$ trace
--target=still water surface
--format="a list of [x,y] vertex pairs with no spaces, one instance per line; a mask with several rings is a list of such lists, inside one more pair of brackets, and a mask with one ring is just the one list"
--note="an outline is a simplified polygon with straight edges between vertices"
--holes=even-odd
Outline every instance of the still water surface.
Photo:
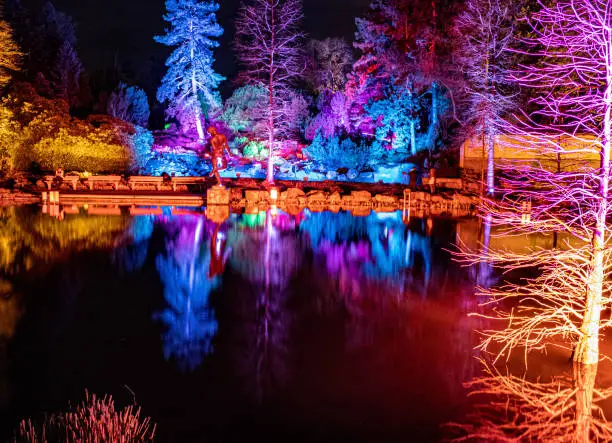
[[0,441],[9,437],[20,419],[60,410],[83,399],[85,391],[112,395],[120,407],[136,401],[157,424],[160,441],[242,441],[246,438],[274,441],[438,441],[444,437],[443,423],[462,420],[471,407],[462,384],[478,374],[475,346],[479,321],[466,315],[478,308],[472,287],[477,280],[493,278],[490,271],[459,268],[448,255],[460,233],[464,241],[477,242],[483,233],[475,220],[403,220],[401,212],[355,217],[348,213],[302,213],[294,216],[283,213],[231,214],[226,220],[205,210],[127,210],[111,216],[92,208],[75,208],[60,219],[43,213],[36,207],[0,208]]

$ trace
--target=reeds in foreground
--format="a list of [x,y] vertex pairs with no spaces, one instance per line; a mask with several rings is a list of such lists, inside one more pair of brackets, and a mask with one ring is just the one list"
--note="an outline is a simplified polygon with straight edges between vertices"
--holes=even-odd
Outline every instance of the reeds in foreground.
[[154,439],[156,427],[148,417],[141,419],[140,415],[141,411],[140,407],[129,406],[117,412],[114,402],[111,396],[105,396],[101,399],[86,392],[86,400],[67,412],[47,416],[41,424],[33,423],[30,419],[21,421],[15,440],[17,442],[39,443],[54,442],[85,442],[90,443],[117,442],[121,443],[150,441]]

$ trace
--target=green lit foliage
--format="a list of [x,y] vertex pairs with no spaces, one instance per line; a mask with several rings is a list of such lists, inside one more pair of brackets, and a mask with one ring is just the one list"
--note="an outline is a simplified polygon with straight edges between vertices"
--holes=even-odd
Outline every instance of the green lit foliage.
[[19,131],[19,127],[13,119],[13,114],[7,107],[0,106],[0,177],[15,167],[15,148],[19,143],[20,134]]
[[263,158],[267,157],[268,152],[265,143],[261,141],[251,140],[244,146],[243,151],[243,155],[248,158]]
[[264,87],[252,85],[246,85],[235,90],[232,95],[225,101],[223,113],[220,119],[225,122],[232,131],[257,134],[265,130],[265,109],[267,102],[267,94]]

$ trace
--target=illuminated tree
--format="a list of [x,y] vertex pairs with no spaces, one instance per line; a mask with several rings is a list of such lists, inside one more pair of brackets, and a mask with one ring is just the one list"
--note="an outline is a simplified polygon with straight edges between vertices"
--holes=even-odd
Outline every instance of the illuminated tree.
[[266,122],[266,134],[269,152],[268,158],[267,179],[269,183],[273,183],[273,163],[275,147],[275,141],[286,133],[289,121],[286,117],[287,104],[292,98],[291,84],[301,76],[304,68],[300,51],[303,35],[298,28],[303,16],[301,0],[251,0],[241,5],[236,22],[236,47],[240,63],[243,67],[242,78],[245,83],[263,87],[267,92],[267,101],[265,110]]
[[468,417],[468,423],[461,424],[453,423],[447,426],[459,434],[455,441],[566,441],[570,442],[607,441],[612,440],[612,427],[604,414],[604,404],[612,395],[612,388],[596,386],[597,365],[585,365],[575,364],[573,376],[556,376],[549,380],[531,380],[504,372],[482,360],[483,375],[465,384],[465,387],[471,390],[470,395],[478,399],[475,403],[475,412]]
[[163,18],[171,25],[164,36],[155,36],[155,41],[175,48],[166,62],[168,70],[157,93],[157,100],[168,103],[167,115],[178,119],[185,128],[196,128],[200,143],[204,140],[204,132],[202,124],[202,116],[206,117],[209,109],[217,109],[220,105],[220,99],[217,90],[219,83],[225,79],[213,70],[213,49],[220,46],[216,39],[222,35],[223,30],[216,20],[216,12],[220,6],[215,2],[208,0],[166,0],[167,13]]
[[[484,350],[500,344],[500,358],[519,346],[526,351],[544,348],[553,341],[569,340],[574,345],[573,358],[578,364],[593,365],[599,361],[599,330],[611,324],[609,319],[601,320],[601,311],[610,304],[610,265],[609,194],[612,123],[612,8],[607,0],[560,0],[551,6],[545,6],[531,18],[532,36],[522,39],[526,56],[535,58],[541,63],[522,67],[515,80],[535,93],[530,105],[534,112],[520,114],[504,127],[508,146],[538,153],[540,161],[535,167],[523,162],[515,162],[505,168],[504,193],[501,199],[485,201],[484,208],[494,226],[502,227],[501,235],[532,233],[565,233],[568,238],[554,249],[536,249],[521,253],[489,248],[476,255],[463,256],[470,262],[488,261],[503,270],[537,269],[537,276],[499,287],[479,290],[496,307],[490,315],[506,326],[487,331],[481,346]],[[546,170],[545,159],[574,154],[582,159],[595,155],[598,165],[589,165],[588,161],[560,172]]]
[[107,111],[110,115],[143,127],[147,126],[150,113],[148,99],[144,90],[136,86],[128,86],[124,83],[120,83],[114,91],[110,95],[107,106]]
[[12,72],[18,71],[22,55],[17,44],[14,42],[12,28],[4,21],[0,21],[0,87],[4,86],[11,80]]
[[511,6],[512,2],[508,0],[469,0],[465,5],[465,10],[456,18],[455,29],[459,39],[459,51],[457,59],[467,79],[465,85],[467,100],[467,112],[468,121],[473,124],[476,135],[482,138],[483,154],[486,150],[487,166],[487,194],[494,194],[494,152],[495,138],[503,124],[502,119],[514,103],[514,97],[509,89],[509,71],[512,66],[513,57],[509,49],[514,30]]

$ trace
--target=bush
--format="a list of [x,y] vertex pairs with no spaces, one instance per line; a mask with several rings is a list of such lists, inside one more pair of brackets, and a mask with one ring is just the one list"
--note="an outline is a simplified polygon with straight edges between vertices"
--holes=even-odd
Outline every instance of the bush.
[[32,160],[40,164],[43,170],[53,171],[60,167],[66,170],[86,171],[95,173],[104,172],[122,172],[127,170],[130,165],[131,155],[128,148],[118,143],[109,143],[102,134],[97,131],[83,135],[70,135],[66,129],[60,129],[58,133],[51,137],[45,137],[32,147]]
[[258,141],[253,140],[248,142],[243,149],[243,155],[248,158],[256,158],[267,157],[267,150],[264,142]]
[[144,170],[148,161],[153,157],[152,147],[154,142],[154,137],[150,131],[140,126],[135,126],[135,133],[129,137],[129,142],[132,158],[132,168],[138,170]]
[[321,163],[327,170],[335,170],[341,168],[345,168],[354,169],[358,171],[365,169],[376,161],[376,156],[371,148],[363,140],[358,144],[349,137],[342,138],[337,135],[327,138],[318,133],[315,137],[310,146],[305,150],[307,154],[312,160]]

